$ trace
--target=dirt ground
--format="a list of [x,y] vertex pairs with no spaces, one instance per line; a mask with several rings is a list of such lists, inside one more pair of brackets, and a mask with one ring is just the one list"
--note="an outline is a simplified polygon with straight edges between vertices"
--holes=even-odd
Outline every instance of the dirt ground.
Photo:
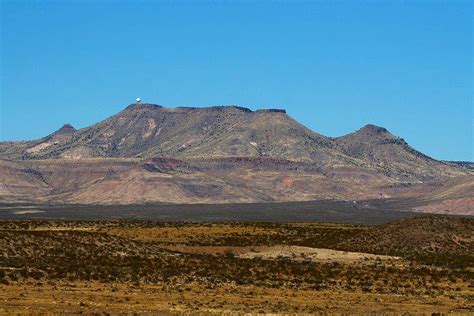
[[273,247],[259,247],[249,252],[244,253],[239,257],[244,258],[254,258],[259,257],[263,259],[272,260],[280,258],[288,258],[299,261],[309,260],[314,261],[332,261],[348,263],[356,261],[390,260],[401,260],[401,257],[379,255],[357,252],[351,252],[320,248],[316,248],[296,246],[275,246]]
[[265,247],[267,246],[248,247],[210,246],[171,246],[165,247],[166,250],[192,254],[207,254],[216,256],[221,255],[234,255],[240,258],[249,259],[258,258],[266,260],[287,259],[298,261],[309,261],[338,262],[343,263],[381,261],[401,261],[402,257],[381,255],[376,255],[367,253],[342,251],[330,249],[283,245]]
[[159,315],[169,315],[183,312],[190,313],[218,314],[227,313],[265,313],[291,312],[291,314],[304,313],[348,313],[352,314],[369,313],[399,314],[403,312],[414,314],[449,313],[470,314],[474,306],[459,298],[441,296],[420,301],[419,297],[406,295],[369,294],[357,291],[312,291],[271,289],[229,284],[212,288],[202,287],[197,284],[188,284],[176,285],[162,284],[138,286],[134,285],[90,283],[75,283],[29,284],[10,286],[0,286],[0,314],[30,314],[53,313],[67,314],[94,313],[141,313]]

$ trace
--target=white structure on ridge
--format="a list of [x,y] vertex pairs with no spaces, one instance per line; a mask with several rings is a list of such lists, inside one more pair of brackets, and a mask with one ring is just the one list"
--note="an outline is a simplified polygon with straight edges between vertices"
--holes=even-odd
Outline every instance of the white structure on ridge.
[[137,103],[140,103],[141,102],[141,98],[139,97],[137,97],[136,100]]

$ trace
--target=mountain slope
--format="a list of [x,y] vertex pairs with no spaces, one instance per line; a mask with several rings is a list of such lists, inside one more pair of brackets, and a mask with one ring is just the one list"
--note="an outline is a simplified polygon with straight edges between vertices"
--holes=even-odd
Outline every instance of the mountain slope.
[[186,161],[167,158],[161,158],[148,160],[115,158],[111,159],[101,158],[97,159],[63,160],[0,161],[0,183],[4,183],[0,192],[0,201],[40,203],[126,204],[155,203],[159,202],[192,203],[264,202],[275,201],[312,200],[333,198],[340,199],[379,198],[381,192],[377,188],[391,180],[373,171],[367,171],[363,169],[331,169],[321,168],[311,164],[293,162],[268,158],[221,158],[208,160],[200,159]]
[[289,117],[281,110],[262,110],[254,112],[244,108],[232,106],[226,107],[194,108],[165,108],[159,105],[145,104],[134,104],[112,117],[90,127],[68,133],[68,137],[58,140],[54,138],[55,133],[37,141],[20,143],[13,151],[6,144],[0,148],[0,157],[11,159],[79,158],[92,157],[142,157],[149,158],[159,156],[183,158],[192,157],[264,156],[302,161],[316,161],[334,156],[331,140],[306,128]]
[[117,114],[94,125],[78,130],[69,125],[65,125],[59,130],[39,140],[22,142],[0,142],[0,158],[18,160],[57,159],[79,159],[95,157],[136,158],[149,159],[159,157],[182,159],[206,159],[240,157],[258,157],[310,163],[322,167],[362,168],[370,172],[377,172],[401,182],[417,182],[473,174],[470,170],[459,165],[438,161],[424,155],[411,148],[404,140],[389,133],[386,129],[372,125],[368,125],[353,133],[342,137],[331,138],[315,133],[294,120],[283,110],[272,109],[252,111],[246,108],[235,106],[222,106],[203,108],[182,107],[168,108],[153,104],[132,104]]
[[330,199],[357,201],[365,201],[376,208],[379,201],[383,207],[455,214],[472,214],[474,202],[474,171],[462,164],[438,161],[415,150],[402,139],[380,127],[368,125],[353,133],[337,138],[331,138],[315,133],[294,120],[282,110],[251,110],[235,106],[224,106],[204,108],[171,108],[150,104],[132,104],[120,112],[94,125],[77,130],[68,124],[51,134],[38,140],[0,143],[0,203],[65,203],[94,204],[191,203],[217,203],[295,201]]
[[406,143],[404,139],[394,135],[384,128],[373,125],[367,125],[356,132],[340,137],[334,139],[335,147],[347,155],[356,158],[366,161],[383,171],[387,176],[394,177],[401,180],[408,181],[412,179],[415,173],[419,179],[424,181],[433,179],[441,176],[450,177],[463,175],[466,172],[460,168],[452,168],[454,165],[433,159],[414,149]]

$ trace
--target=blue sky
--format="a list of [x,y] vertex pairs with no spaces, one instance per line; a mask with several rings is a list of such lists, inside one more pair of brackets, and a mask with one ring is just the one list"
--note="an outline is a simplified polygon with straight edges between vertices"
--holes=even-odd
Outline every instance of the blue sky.
[[473,160],[473,6],[471,1],[169,1],[23,1],[1,0],[1,117],[0,140],[34,139],[48,134],[66,123],[82,128],[117,113],[139,96],[145,101],[170,106],[201,106],[234,104],[254,108],[285,107],[290,115],[315,131],[330,136],[339,136],[353,131],[368,123],[384,126],[419,150],[438,159]]

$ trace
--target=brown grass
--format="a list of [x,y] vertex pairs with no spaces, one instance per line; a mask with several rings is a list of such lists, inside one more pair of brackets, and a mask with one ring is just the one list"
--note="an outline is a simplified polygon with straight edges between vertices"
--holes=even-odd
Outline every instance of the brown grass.
[[461,297],[452,298],[445,295],[420,300],[419,296],[406,295],[374,294],[357,291],[345,291],[289,290],[227,284],[211,288],[196,284],[176,285],[160,284],[139,286],[135,287],[122,284],[108,284],[85,282],[59,283],[51,284],[29,284],[0,286],[0,314],[58,313],[62,314],[121,313],[128,312],[151,313],[161,315],[180,312],[205,312],[216,314],[232,311],[256,313],[260,312],[321,313],[348,313],[352,314],[369,313],[400,313],[423,314],[455,312],[468,314],[472,310]]
[[[6,221],[0,223],[0,314],[41,312],[65,313],[141,312],[156,313],[202,311],[212,313],[234,312],[343,313],[392,312],[396,313],[473,312],[472,297],[472,239],[472,220],[447,217],[415,219],[378,227],[362,227],[345,225],[248,223],[244,224],[218,224],[127,222],[121,221],[87,222]],[[428,245],[433,242],[442,245],[433,251],[416,245]],[[411,232],[412,241],[400,243],[402,236]],[[351,253],[346,251],[356,247],[365,247],[363,252]],[[386,257],[395,253],[402,258]]]

